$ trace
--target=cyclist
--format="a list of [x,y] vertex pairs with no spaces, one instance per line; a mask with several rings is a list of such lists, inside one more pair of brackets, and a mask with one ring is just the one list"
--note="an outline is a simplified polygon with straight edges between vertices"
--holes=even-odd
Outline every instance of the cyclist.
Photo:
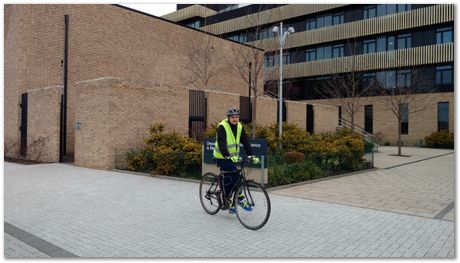
[[[224,193],[230,205],[229,213],[233,213],[236,211],[230,195],[231,191],[241,175],[237,171],[236,163],[239,161],[240,143],[244,146],[245,152],[252,161],[255,164],[259,163],[259,158],[254,156],[243,126],[239,121],[240,113],[239,109],[235,108],[229,108],[227,112],[227,119],[222,120],[218,125],[216,139],[216,143],[213,154],[214,158],[216,158],[218,165],[222,171],[235,171],[232,173],[224,173]],[[244,196],[240,193],[237,203],[247,211],[251,211],[252,209],[248,202],[244,200]]]

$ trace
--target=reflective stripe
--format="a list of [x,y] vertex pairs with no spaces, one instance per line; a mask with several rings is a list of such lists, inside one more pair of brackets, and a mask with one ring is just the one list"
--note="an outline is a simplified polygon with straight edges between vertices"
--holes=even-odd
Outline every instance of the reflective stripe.
[[[240,143],[240,139],[242,131],[242,124],[240,123],[237,124],[237,130],[236,139],[227,120],[226,119],[222,121],[221,121],[218,126],[223,126],[226,132],[226,137],[227,149],[231,157],[232,156],[239,156],[239,149],[242,144]],[[220,150],[219,150],[217,134],[216,135],[216,142],[213,153],[213,156],[218,159],[224,159],[224,158]]]

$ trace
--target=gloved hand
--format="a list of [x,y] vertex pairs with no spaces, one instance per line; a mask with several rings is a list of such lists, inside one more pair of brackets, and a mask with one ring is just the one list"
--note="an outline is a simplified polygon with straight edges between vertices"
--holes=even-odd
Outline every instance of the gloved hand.
[[249,158],[253,164],[259,164],[260,163],[260,159],[256,156],[249,156]]
[[240,159],[240,157],[238,156],[229,156],[231,157],[227,157],[228,160],[229,158],[232,162],[237,163]]

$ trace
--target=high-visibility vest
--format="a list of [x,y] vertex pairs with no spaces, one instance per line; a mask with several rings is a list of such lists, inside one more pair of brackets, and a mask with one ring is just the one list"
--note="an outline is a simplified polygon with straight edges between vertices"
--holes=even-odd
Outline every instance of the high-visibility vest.
[[[226,132],[226,137],[227,149],[231,157],[232,156],[239,156],[240,142],[241,135],[243,127],[241,123],[238,122],[237,127],[237,132],[236,139],[233,133],[229,123],[227,119],[226,119],[222,121],[221,121],[218,126],[223,126]],[[217,140],[218,135],[216,133],[216,141],[213,153],[213,156],[218,159],[224,159],[224,157],[220,151],[219,149],[218,142],[218,138]]]

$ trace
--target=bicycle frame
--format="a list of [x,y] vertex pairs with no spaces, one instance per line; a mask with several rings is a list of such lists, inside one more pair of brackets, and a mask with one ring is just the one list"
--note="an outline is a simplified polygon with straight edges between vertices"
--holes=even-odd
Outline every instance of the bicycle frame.
[[[218,176],[218,185],[221,191],[219,192],[221,193],[219,199],[218,197],[220,208],[220,209],[225,210],[229,208],[229,205],[227,201],[227,198],[225,198],[226,194],[224,191],[223,183],[224,179],[224,175],[227,173],[236,173],[234,172],[240,173],[241,176],[230,191],[230,195],[234,195],[234,192],[247,182],[252,180],[247,180],[246,177],[246,173],[244,167],[244,162],[247,162],[247,160],[243,160],[243,161],[236,163],[241,167],[235,171],[221,171]],[[247,198],[250,204],[254,206],[254,203],[251,195],[249,189],[244,188],[245,193],[244,195],[250,198]]]

